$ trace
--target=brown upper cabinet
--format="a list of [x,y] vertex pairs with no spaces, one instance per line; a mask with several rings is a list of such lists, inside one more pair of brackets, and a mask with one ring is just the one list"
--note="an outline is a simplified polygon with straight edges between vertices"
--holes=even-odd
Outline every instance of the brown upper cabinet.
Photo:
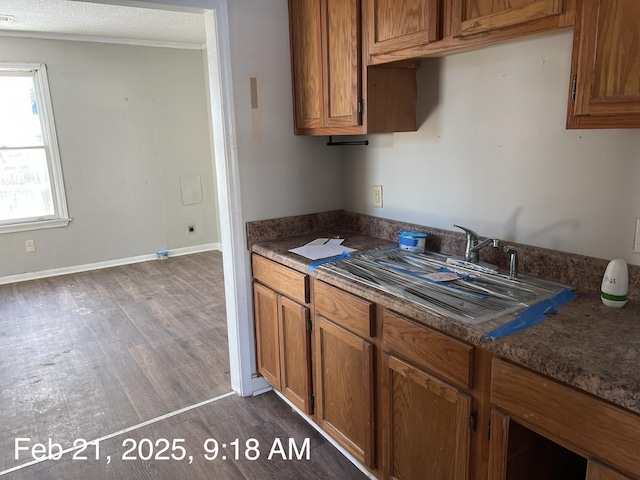
[[299,129],[329,127],[351,127],[360,125],[359,102],[361,97],[360,88],[360,63],[358,38],[360,34],[360,23],[359,2],[355,0],[346,1],[334,0],[291,0],[290,5],[290,20],[294,90],[298,93],[295,97],[295,115],[296,125]]
[[394,67],[382,69],[367,69],[362,44],[363,30],[361,6],[361,0],[289,0],[289,13],[294,113],[294,133],[305,135],[353,135],[377,132],[416,131],[416,68]]
[[368,2],[367,15],[369,29],[369,54],[374,55],[401,49],[423,45],[440,39],[440,0],[373,0]]
[[457,37],[492,31],[501,28],[522,25],[535,20],[551,16],[562,14],[563,0],[509,0],[505,1],[487,0],[452,0],[452,35]]
[[640,128],[640,35],[640,2],[636,0],[580,0],[578,6],[574,39],[571,84],[567,123],[567,128]]
[[445,55],[463,50],[469,50],[543,31],[573,25],[575,14],[575,0],[368,0],[364,0],[367,5],[369,64],[374,65],[411,59]]

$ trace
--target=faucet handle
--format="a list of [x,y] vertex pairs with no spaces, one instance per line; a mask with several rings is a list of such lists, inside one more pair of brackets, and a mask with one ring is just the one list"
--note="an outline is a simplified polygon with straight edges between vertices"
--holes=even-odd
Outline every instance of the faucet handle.
[[454,224],[451,226],[462,229],[466,234],[466,242],[465,253],[464,257],[466,261],[477,263],[478,259],[478,253],[472,250],[478,243],[479,236],[476,232],[472,230],[465,227]]
[[466,233],[468,241],[473,238],[476,242],[478,240],[479,236],[476,232],[468,228],[459,225],[453,224],[451,225],[462,230]]

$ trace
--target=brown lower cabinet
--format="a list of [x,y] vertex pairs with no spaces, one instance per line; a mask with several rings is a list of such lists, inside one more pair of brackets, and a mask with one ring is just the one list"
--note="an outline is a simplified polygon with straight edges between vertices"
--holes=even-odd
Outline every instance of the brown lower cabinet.
[[527,428],[512,419],[501,411],[493,409],[491,420],[491,430],[492,442],[489,478],[493,480],[505,479],[510,480],[535,480],[539,479],[552,480],[630,480],[633,478],[625,475],[606,465],[594,459],[587,459],[550,439]]
[[353,456],[370,469],[375,469],[376,465],[375,385],[375,358],[374,304],[320,281],[313,281],[314,327],[314,357],[315,419],[317,424],[328,433]]
[[309,415],[313,413],[312,395],[310,310],[309,305],[309,277],[258,255],[252,255],[253,281],[254,319],[256,338],[256,356],[257,370],[272,386],[280,391],[299,409]]
[[309,327],[309,308],[298,304],[260,284],[254,283],[254,301],[257,344],[257,358],[258,370],[273,387],[279,390],[298,408],[309,415],[313,412],[311,397],[312,393],[311,380],[311,335]]
[[616,480],[640,478],[640,416],[583,393],[553,380],[494,357],[492,371],[491,403],[495,406],[491,414],[489,452],[489,480],[515,479],[525,480],[542,478],[552,480]]
[[486,480],[619,480],[640,479],[640,415],[607,402],[493,355],[340,289],[296,271],[254,254],[252,259],[254,278],[254,307],[258,371],[297,407],[311,416],[319,426],[379,478],[402,480]]
[[392,479],[468,479],[470,456],[470,433],[469,420],[471,413],[471,397],[437,378],[410,365],[394,356],[384,354],[382,358],[382,432],[384,439],[384,477]]
[[374,388],[374,348],[371,343],[320,316],[316,316],[315,333],[315,384],[316,422],[351,454],[369,468],[375,468]]

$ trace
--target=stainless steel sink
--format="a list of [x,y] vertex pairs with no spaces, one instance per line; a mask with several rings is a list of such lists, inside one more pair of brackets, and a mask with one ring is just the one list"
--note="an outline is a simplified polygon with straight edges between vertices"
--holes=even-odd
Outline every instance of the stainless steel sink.
[[472,324],[479,324],[510,313],[518,312],[549,298],[567,288],[560,284],[520,274],[516,280],[498,271],[478,271],[447,263],[447,255],[428,252],[419,254],[398,249],[394,249],[345,259],[319,267],[364,283],[378,289],[398,295],[407,300],[416,303],[442,315]]

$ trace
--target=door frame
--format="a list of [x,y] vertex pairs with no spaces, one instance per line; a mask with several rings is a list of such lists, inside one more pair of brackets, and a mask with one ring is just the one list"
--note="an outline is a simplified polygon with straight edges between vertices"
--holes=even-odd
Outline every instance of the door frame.
[[205,11],[206,47],[209,84],[213,155],[216,174],[222,250],[226,306],[231,385],[232,389],[242,396],[248,396],[272,389],[262,377],[256,375],[250,272],[241,204],[241,185],[239,171],[234,102],[227,0],[208,0],[212,7]]

